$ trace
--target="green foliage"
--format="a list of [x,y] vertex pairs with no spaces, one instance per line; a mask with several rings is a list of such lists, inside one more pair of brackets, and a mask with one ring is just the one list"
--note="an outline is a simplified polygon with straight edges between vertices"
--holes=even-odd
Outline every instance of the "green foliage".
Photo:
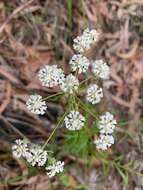
[[7,179],[4,181],[0,181],[1,184],[7,184],[12,185],[18,182],[27,178],[27,175],[21,175],[19,176],[18,176],[11,178],[7,180]]
[[77,184],[77,183],[72,176],[69,175],[65,173],[65,174],[60,175],[59,178],[62,184],[65,188],[69,188],[72,187],[72,189],[79,190],[85,190],[85,185],[83,184]]
[[90,150],[90,146],[91,146],[89,137],[85,130],[83,129],[79,131],[75,133],[76,132],[68,132],[65,137],[64,147],[63,147],[65,151],[65,152],[76,155],[80,156],[85,157],[86,154],[87,156]]
[[62,176],[61,174],[59,178],[62,183],[65,187],[69,187],[70,185],[70,180],[68,175],[66,174],[62,174]]
[[[62,149],[68,154],[72,154],[83,158],[84,159],[85,159],[88,157],[89,160],[87,161],[90,162],[90,159],[94,153],[95,151],[95,147],[91,139],[93,139],[94,135],[97,134],[98,134],[99,130],[96,126],[97,126],[97,124],[95,120],[95,118],[97,119],[96,115],[93,110],[93,106],[87,103],[83,103],[81,99],[75,96],[75,99],[72,97],[69,98],[69,106],[70,110],[72,108],[82,107],[81,108],[84,112],[85,121],[85,125],[84,128],[78,131],[66,131],[65,137],[64,135],[65,140],[63,143],[63,147]],[[91,116],[94,120],[94,122],[91,122]],[[89,157],[90,155],[90,158]]]
[[83,184],[79,185],[76,187],[76,190],[85,190],[85,188],[86,190],[85,185],[81,185]]
[[112,167],[114,167],[120,176],[123,181],[125,186],[128,187],[129,181],[129,176],[130,172],[133,172],[132,168],[132,164],[134,163],[130,162],[126,164],[122,163],[124,162],[123,157],[124,156],[120,156],[118,157],[112,161]]
[[107,177],[110,171],[110,167],[111,168],[109,163],[104,163],[103,161],[102,165],[103,163],[103,173],[105,177]]
[[128,172],[123,169],[121,169],[121,168],[116,166],[116,168],[119,174],[123,180],[123,181],[126,187],[127,185],[128,187],[128,180],[129,180],[128,176]]

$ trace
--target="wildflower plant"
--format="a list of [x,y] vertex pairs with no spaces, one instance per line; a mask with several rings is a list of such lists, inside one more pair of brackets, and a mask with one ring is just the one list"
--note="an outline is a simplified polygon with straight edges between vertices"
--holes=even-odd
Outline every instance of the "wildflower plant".
[[[60,94],[66,99],[65,108],[65,113],[60,119],[58,123],[46,141],[42,146],[33,144],[28,140],[23,139],[19,139],[15,141],[15,145],[12,146],[13,155],[18,158],[24,158],[30,165],[39,167],[43,167],[48,176],[51,177],[55,176],[58,173],[63,172],[64,168],[64,162],[56,160],[51,153],[51,150],[47,150],[47,146],[50,142],[50,141],[58,127],[65,127],[65,131],[67,131],[67,137],[65,134],[65,142],[70,142],[75,143],[76,151],[80,151],[81,148],[80,143],[82,143],[82,147],[85,146],[90,145],[95,149],[104,151],[111,147],[114,142],[113,132],[117,123],[112,114],[108,112],[106,112],[100,115],[96,113],[94,108],[100,103],[103,98],[103,93],[102,84],[103,80],[107,80],[109,78],[110,70],[108,65],[102,60],[91,60],[86,56],[86,52],[90,50],[98,40],[99,36],[98,32],[94,29],[91,30],[87,28],[80,37],[79,36],[73,40],[73,47],[76,52],[68,63],[71,68],[71,73],[65,74],[63,70],[56,65],[47,65],[39,71],[38,76],[41,82],[42,86],[49,88],[58,87],[59,92],[47,97],[43,97],[38,94],[30,95],[30,96],[26,103],[27,109],[33,113],[33,114],[42,115],[46,112],[47,107],[46,102]],[[71,143],[67,144],[69,149],[72,150]],[[93,124],[96,123],[96,126]],[[85,150],[89,148],[85,148]]]

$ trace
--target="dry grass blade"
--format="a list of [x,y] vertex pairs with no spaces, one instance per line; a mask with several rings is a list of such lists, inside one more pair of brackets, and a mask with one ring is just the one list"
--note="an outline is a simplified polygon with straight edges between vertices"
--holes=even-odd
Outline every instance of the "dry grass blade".
[[17,14],[28,6],[33,2],[35,1],[33,0],[31,0],[29,1],[24,4],[23,4],[15,10],[13,12],[6,20],[0,27],[0,33],[2,33],[6,26]]
[[0,114],[2,114],[4,112],[8,105],[10,101],[11,91],[11,87],[10,83],[7,83],[6,90],[6,94],[5,99],[0,107]]

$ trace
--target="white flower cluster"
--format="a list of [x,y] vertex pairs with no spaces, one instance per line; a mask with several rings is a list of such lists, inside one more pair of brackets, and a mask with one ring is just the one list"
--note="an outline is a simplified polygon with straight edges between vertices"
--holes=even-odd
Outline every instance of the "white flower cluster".
[[12,146],[13,155],[17,158],[23,157],[24,158],[33,166],[37,165],[39,166],[43,166],[47,160],[48,155],[46,151],[43,150],[40,146],[36,146],[32,145],[25,140],[23,140],[19,139],[15,141],[15,145]]
[[60,85],[64,82],[65,78],[65,76],[64,71],[60,68],[57,67],[57,65],[46,65],[45,67],[40,70],[38,75],[39,77],[40,82],[41,80],[42,86],[48,87],[52,87]]
[[94,141],[94,142],[96,145],[97,149],[100,149],[105,150],[113,144],[114,144],[114,139],[112,135],[112,134],[117,123],[112,114],[108,112],[107,111],[104,115],[100,116],[99,122],[98,123],[98,127],[100,130],[100,134],[99,138]]
[[46,171],[47,170],[48,171],[47,174],[49,177],[53,177],[57,173],[63,172],[64,168],[64,162],[58,161],[56,163],[55,158],[53,163],[47,166],[44,165],[46,165],[46,162],[48,162],[48,154],[46,150],[43,150],[43,148],[37,145],[34,145],[25,140],[17,139],[12,147],[12,149],[14,157],[19,158],[25,158],[27,162],[33,166],[45,166]]
[[85,120],[85,119],[78,111],[74,110],[73,110],[65,117],[64,121],[65,123],[65,127],[70,130],[72,131],[79,130],[82,128],[83,128]]
[[96,144],[96,148],[99,149],[103,150],[107,150],[107,148],[111,147],[112,144],[114,144],[114,139],[112,135],[108,135],[100,134],[99,138],[97,139],[95,139],[94,143]]
[[73,41],[74,42],[73,45],[74,50],[80,53],[84,53],[83,52],[90,49],[93,44],[94,46],[94,43],[98,40],[99,34],[95,29],[89,30],[89,28],[87,28],[87,30],[86,28],[81,36],[77,36]]
[[42,166],[46,163],[47,159],[48,156],[47,151],[43,150],[41,147],[37,146],[32,146],[34,147],[31,147],[26,155],[26,159],[32,166],[39,165],[37,166]]
[[42,96],[35,94],[36,95],[31,95],[27,101],[26,103],[28,110],[32,112],[33,113],[43,115],[45,112],[47,108],[46,103],[46,102],[42,100]]
[[[39,71],[38,76],[42,86],[50,88],[57,87],[66,94],[70,95],[72,98],[72,106],[74,106],[77,102],[75,95],[79,90],[80,84],[78,74],[86,73],[91,64],[92,76],[93,74],[97,77],[103,79],[109,79],[109,68],[107,64],[102,60],[97,60],[91,63],[85,56],[85,52],[91,48],[98,40],[99,34],[96,30],[92,29],[93,30],[86,29],[81,36],[74,39],[73,47],[77,54],[74,54],[69,62],[71,69],[74,73],[70,73],[66,75],[63,70],[56,65],[47,65]],[[23,140],[16,140],[16,144],[12,148],[14,156],[18,158],[22,157],[26,159],[28,163],[34,166],[44,166],[46,170],[49,177],[53,177],[57,173],[62,172],[64,167],[64,162],[53,160],[55,161],[49,162],[50,158],[46,150],[39,146],[33,145]],[[99,138],[94,141],[96,145],[97,149],[105,150],[109,147],[114,143],[114,139],[112,135],[114,129],[116,124],[116,121],[108,111],[106,114],[101,116],[98,125],[99,130],[100,128],[100,133]],[[85,124],[85,117],[77,110],[78,104],[65,116],[64,121],[65,126],[68,130],[73,131],[79,130],[83,128]],[[45,100],[41,95],[36,94],[30,96],[26,103],[28,110],[35,114],[42,115],[45,113],[47,108]],[[87,101],[94,105],[100,102],[103,97],[103,90],[99,86],[95,84],[91,84],[87,89],[86,96]],[[80,107],[80,101],[79,104]]]
[[56,172],[57,173],[63,172],[64,168],[64,162],[58,161],[54,163],[53,164],[48,166],[47,168],[46,166],[47,174],[50,178],[54,176],[55,176]]
[[66,76],[65,76],[64,72],[61,68],[57,68],[57,66],[55,65],[46,65],[44,69],[43,67],[39,72],[39,79],[42,83],[43,86],[50,87],[59,86],[63,91],[71,94],[75,92],[78,88],[79,84],[78,77],[77,79],[74,75],[70,74]]
[[64,83],[61,85],[61,89],[65,92],[69,93],[70,94],[75,93],[73,92],[77,91],[79,85],[79,81],[78,80],[74,75],[70,74],[66,77],[66,78]]
[[103,97],[103,92],[102,88],[100,88],[95,84],[93,84],[89,86],[87,90],[87,94],[86,97],[87,101],[93,104],[96,104],[100,102],[102,97]]
[[73,71],[78,71],[79,75],[81,73],[85,73],[87,71],[90,64],[89,60],[84,56],[81,54],[74,54],[69,63],[70,64]]
[[14,157],[18,158],[23,157],[25,157],[28,151],[28,146],[27,141],[18,139],[15,141],[16,144],[12,146],[12,149]]
[[[61,68],[58,68],[57,65],[47,65],[39,71],[38,75],[41,82],[43,86],[51,88],[57,86],[59,86],[62,91],[69,94],[72,94],[78,91],[79,85],[79,81],[77,77],[72,74],[70,74],[66,76]],[[97,31],[93,29],[91,30],[87,29],[85,29],[82,35],[77,37],[74,41],[74,49],[79,53],[73,55],[69,63],[71,66],[72,71],[79,73],[79,74],[84,73],[88,70],[90,63],[90,61],[83,55],[81,54],[86,50],[90,49],[93,44],[97,41],[99,35]],[[46,111],[47,108],[46,103],[42,98],[42,96],[35,94],[37,95],[31,95],[27,101],[26,105],[27,105],[28,110],[36,114],[43,115]],[[93,73],[97,76],[103,79],[107,79],[109,76],[109,68],[106,63],[105,63],[101,60],[97,60],[91,64]],[[100,87],[99,89],[97,85],[92,85],[88,88],[87,93],[87,101],[88,101],[93,104],[99,103],[103,95],[102,89]]]
[[100,129],[100,133],[105,134],[112,134],[117,123],[115,119],[114,118],[114,117],[111,113],[107,112],[105,114],[100,116],[100,118],[98,128]]
[[104,61],[100,59],[101,60],[95,60],[92,64],[92,71],[94,74],[96,76],[102,79],[108,79],[109,78],[110,70],[108,65]]

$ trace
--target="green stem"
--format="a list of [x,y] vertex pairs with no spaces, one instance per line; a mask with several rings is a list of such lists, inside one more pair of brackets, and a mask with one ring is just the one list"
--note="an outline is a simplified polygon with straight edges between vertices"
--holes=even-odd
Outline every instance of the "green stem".
[[44,101],[54,97],[59,95],[63,94],[63,92],[59,92],[59,93],[54,94],[46,97],[42,99]]
[[76,96],[77,99],[81,105],[83,109],[89,113],[90,115],[96,119],[99,119],[88,109],[80,99]]
[[62,122],[66,114],[66,111],[65,114],[62,116],[57,125],[52,132],[44,144],[42,148],[44,149],[50,140],[53,136],[55,132]]
[[73,94],[72,98],[74,107],[77,111],[78,107],[75,97],[77,95]]
[[81,82],[80,82],[79,86],[80,86],[89,80],[95,77],[92,77],[94,76],[90,77],[86,79]]

